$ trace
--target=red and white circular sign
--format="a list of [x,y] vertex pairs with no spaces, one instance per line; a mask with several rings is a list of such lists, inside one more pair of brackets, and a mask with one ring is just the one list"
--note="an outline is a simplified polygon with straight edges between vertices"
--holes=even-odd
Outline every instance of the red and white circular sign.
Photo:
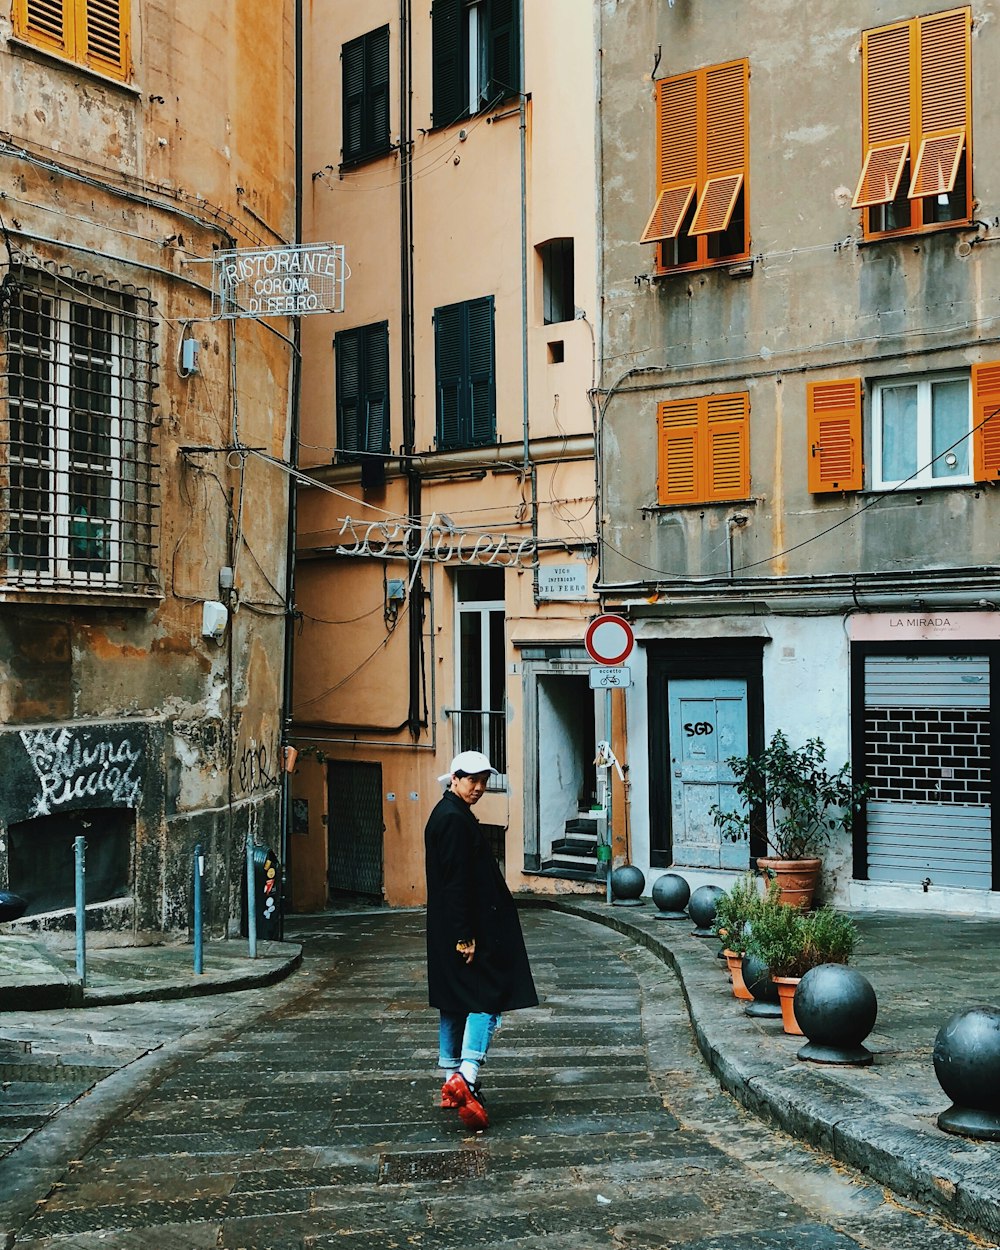
[[634,644],[634,636],[630,623],[620,616],[610,614],[602,614],[594,619],[588,626],[584,640],[587,652],[594,661],[602,665],[615,666],[621,665],[632,651]]

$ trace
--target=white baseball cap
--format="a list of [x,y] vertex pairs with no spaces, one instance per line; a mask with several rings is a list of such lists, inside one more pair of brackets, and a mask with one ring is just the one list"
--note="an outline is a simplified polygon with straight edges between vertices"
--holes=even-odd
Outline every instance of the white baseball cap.
[[453,775],[459,772],[470,775],[485,773],[499,775],[497,770],[492,766],[485,754],[477,751],[468,750],[459,753],[452,759],[449,772],[438,777],[439,783],[448,783]]

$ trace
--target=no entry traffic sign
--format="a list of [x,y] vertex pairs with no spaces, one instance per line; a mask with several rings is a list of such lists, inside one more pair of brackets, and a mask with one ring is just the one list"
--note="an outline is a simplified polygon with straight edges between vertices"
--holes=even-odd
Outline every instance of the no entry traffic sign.
[[634,636],[630,623],[620,616],[610,614],[602,614],[594,619],[588,626],[584,640],[587,652],[594,661],[602,665],[617,666],[621,665],[632,651],[634,644]]

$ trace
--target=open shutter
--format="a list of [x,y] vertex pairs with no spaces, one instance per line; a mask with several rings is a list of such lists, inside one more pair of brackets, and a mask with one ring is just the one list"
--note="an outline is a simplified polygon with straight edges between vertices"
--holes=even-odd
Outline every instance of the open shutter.
[[76,57],[91,68],[121,79],[128,78],[130,71],[129,38],[130,0],[77,0],[78,28]]
[[859,378],[807,384],[808,490],[813,493],[861,490],[863,483],[861,382]]
[[359,328],[338,332],[335,338],[336,370],[336,404],[338,460],[350,461],[356,457],[352,454],[362,449],[360,412],[362,376],[362,336]]
[[72,0],[15,0],[13,14],[15,34],[38,46],[69,56],[74,54],[75,29]]
[[953,188],[971,125],[971,68],[970,11],[963,8],[921,19],[919,26],[919,72],[920,148],[914,166],[908,197],[913,198],[949,193]]
[[703,132],[705,136],[705,180],[690,232],[693,236],[726,230],[744,182],[747,163],[747,89],[748,65],[744,60],[711,68],[705,72],[705,94]]
[[890,202],[895,196],[908,151],[912,131],[911,96],[911,38],[909,22],[867,32],[863,35],[862,117],[863,167],[852,205],[857,208]]
[[703,401],[695,399],[660,402],[658,413],[659,437],[658,474],[658,502],[664,506],[700,502],[699,481],[699,456],[702,435],[700,419]]
[[464,304],[454,304],[436,309],[434,314],[437,403],[436,438],[439,449],[455,448],[462,445],[462,424],[461,417],[463,384],[467,374],[467,350],[464,329]]
[[364,355],[366,425],[363,450],[387,456],[389,450],[389,390],[388,322],[384,322],[364,327]]
[[364,146],[364,130],[365,38],[361,37],[344,45],[342,51],[343,115],[343,159],[347,161],[354,160],[362,154]]
[[745,393],[707,397],[704,402],[707,452],[706,463],[705,501],[718,501],[745,498],[749,495],[749,396]]
[[470,445],[489,445],[496,442],[495,421],[494,313],[494,299],[490,296],[469,302],[466,306],[468,345],[468,393],[470,406],[467,437]]
[[489,13],[489,82],[487,98],[490,102],[497,102],[517,94],[520,89],[520,47],[518,13],[518,0],[492,0]]
[[974,476],[977,481],[997,481],[1000,476],[1000,361],[972,365],[971,376],[972,384]]
[[657,199],[640,241],[644,243],[659,242],[676,237],[696,191],[698,168],[698,95],[696,74],[689,74],[659,81],[657,85]]
[[432,125],[438,127],[450,125],[468,112],[467,101],[463,88],[463,48],[462,33],[463,27],[462,0],[434,0],[431,13],[432,29]]

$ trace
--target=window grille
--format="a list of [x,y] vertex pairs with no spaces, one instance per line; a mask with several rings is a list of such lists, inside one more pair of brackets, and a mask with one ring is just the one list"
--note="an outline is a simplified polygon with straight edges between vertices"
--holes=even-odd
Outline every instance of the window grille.
[[158,471],[154,433],[155,372],[153,302],[147,293],[59,271],[20,266],[10,268],[0,289],[0,382],[4,402],[0,408],[0,586],[9,589],[51,588],[157,594]]

